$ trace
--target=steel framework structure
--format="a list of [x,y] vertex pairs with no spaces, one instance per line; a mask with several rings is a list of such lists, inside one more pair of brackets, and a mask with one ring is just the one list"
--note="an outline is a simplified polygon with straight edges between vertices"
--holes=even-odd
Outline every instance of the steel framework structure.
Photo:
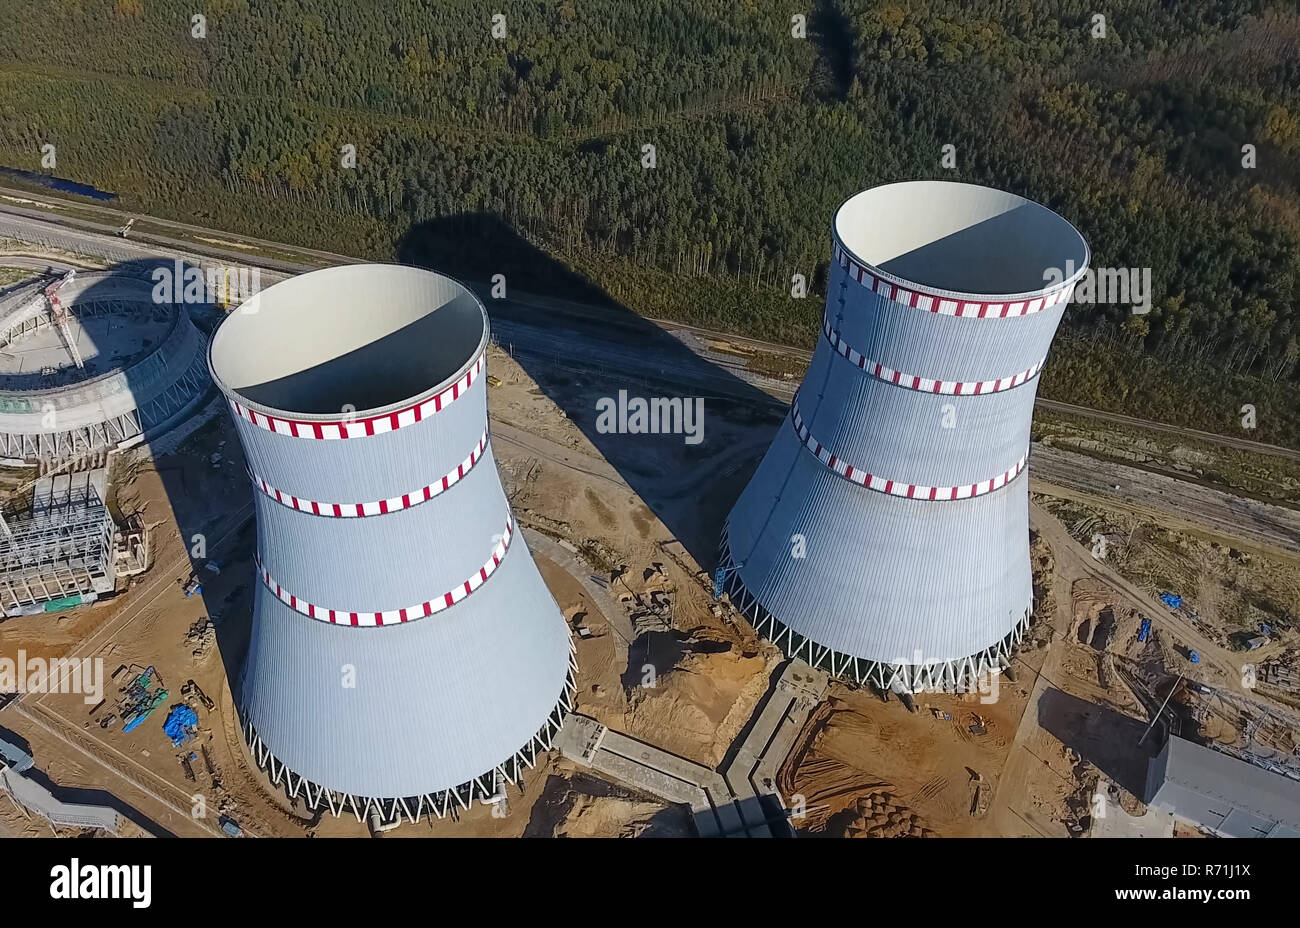
[[740,580],[728,545],[725,528],[719,552],[719,565],[725,577],[723,590],[759,635],[771,641],[790,659],[800,659],[839,678],[885,690],[916,692],[950,692],[968,689],[1009,666],[1012,653],[1022,640],[1032,621],[1033,611],[1027,608],[1023,617],[1008,634],[994,645],[974,655],[960,659],[913,664],[901,661],[879,661],[861,658],[821,645],[790,628],[766,610]]
[[[32,375],[0,375],[0,458],[33,463],[47,468],[63,462],[100,455],[156,434],[173,425],[203,400],[210,388],[203,335],[193,326],[184,304],[155,304],[146,281],[123,275],[91,273],[78,276],[73,293],[65,293],[66,312],[78,317],[149,315],[170,320],[161,341],[114,362],[114,368],[92,376],[97,362],[92,358],[84,370],[68,365],[41,378],[36,389],[26,388]],[[0,347],[18,337],[54,324],[45,309],[46,297],[40,296],[0,318]]]
[[205,360],[201,352],[193,359],[188,368],[151,398],[126,412],[77,427],[45,432],[22,432],[0,431],[0,457],[40,462],[46,467],[59,462],[113,450],[136,438],[151,434],[165,427],[186,411],[195,407],[210,386]]
[[351,811],[360,823],[375,812],[385,820],[394,820],[401,816],[414,824],[424,816],[441,819],[456,809],[468,810],[474,801],[494,802],[501,796],[502,784],[519,785],[525,771],[532,768],[540,755],[550,750],[567,714],[574,709],[576,663],[571,656],[569,670],[559,702],[538,732],[506,762],[477,777],[451,788],[415,796],[374,798],[332,790],[298,775],[277,759],[260,737],[251,721],[246,721],[242,730],[254,761],[276,787],[282,787],[290,801],[301,795],[308,809],[326,809],[335,816]]
[[107,592],[113,588],[115,580],[113,547],[116,526],[93,485],[69,487],[68,496],[44,508],[9,521],[11,535],[0,535],[0,607],[6,616],[17,614],[25,607],[76,594]]

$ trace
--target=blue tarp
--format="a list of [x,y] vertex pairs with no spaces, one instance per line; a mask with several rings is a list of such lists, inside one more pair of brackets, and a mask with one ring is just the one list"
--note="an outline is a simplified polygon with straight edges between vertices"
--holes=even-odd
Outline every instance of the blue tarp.
[[1146,642],[1149,638],[1151,626],[1151,620],[1148,618],[1143,618],[1141,622],[1139,634],[1137,640],[1140,642]]
[[174,745],[178,746],[184,743],[191,735],[190,730],[197,726],[198,719],[195,711],[184,705],[178,705],[173,707],[164,723],[164,731]]
[[1176,609],[1182,606],[1182,596],[1166,593],[1161,593],[1160,596],[1161,601],[1172,609]]

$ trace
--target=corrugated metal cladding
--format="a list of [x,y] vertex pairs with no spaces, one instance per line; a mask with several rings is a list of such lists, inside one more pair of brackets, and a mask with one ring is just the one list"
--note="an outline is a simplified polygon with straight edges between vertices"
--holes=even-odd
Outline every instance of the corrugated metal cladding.
[[1023,371],[1044,359],[1064,310],[1065,303],[1028,316],[996,321],[1007,325],[976,325],[971,323],[981,321],[932,313],[902,305],[870,291],[848,277],[847,270],[832,261],[828,278],[826,318],[849,346],[870,359],[897,370],[941,380],[974,381],[994,380]]
[[[509,509],[488,443],[471,467],[465,464],[487,433],[486,376],[472,374],[487,343],[487,315],[475,300],[482,337],[465,333],[465,291],[447,278],[406,268],[358,266],[347,269],[342,306],[317,293],[312,329],[357,325],[370,310],[357,299],[427,301],[391,325],[415,325],[420,334],[437,338],[437,313],[456,303],[456,341],[471,347],[458,363],[435,359],[438,379],[416,395],[386,403],[384,414],[444,393],[447,402],[386,431],[327,439],[279,433],[236,414],[234,419],[255,485],[259,560],[280,593],[256,583],[253,627],[239,695],[242,715],[274,757],[299,777],[337,792],[378,799],[435,794],[458,787],[508,762],[542,729],[564,694],[571,656],[567,628],[516,526],[496,567],[491,560],[508,528]],[[229,399],[266,416],[328,424],[331,417],[251,403],[243,389],[261,396],[303,396],[303,386],[292,381],[298,370],[346,398],[328,369],[332,359],[311,351],[313,332],[286,333],[276,314],[297,312],[276,293],[283,283],[261,293],[257,313],[237,322],[227,318],[209,356],[215,380]],[[262,481],[284,495],[329,506],[390,501],[387,512],[342,518],[278,501],[259,487]],[[415,609],[405,622],[353,625],[348,613],[383,613],[433,601],[440,607],[430,615]],[[277,351],[270,334],[300,339],[286,370],[246,354]],[[350,330],[341,336],[353,377],[362,334]],[[232,388],[223,368],[236,380],[252,369],[262,383]],[[383,390],[358,384],[358,390],[382,397]],[[361,408],[350,419],[365,420],[374,413]],[[416,491],[429,485],[438,491],[428,499]],[[385,286],[391,274],[401,277],[400,286]],[[294,301],[309,288],[285,291]],[[454,592],[457,601],[445,606],[443,595]],[[326,272],[338,283],[342,268]],[[327,609],[341,613],[331,625]]]
[[[834,457],[833,464],[800,440],[791,415],[779,428],[772,445],[728,517],[725,569],[733,569],[748,596],[739,597],[741,609],[762,609],[797,634],[838,655],[896,667],[963,660],[1003,643],[1032,608],[1026,472],[1016,467],[1027,456],[1038,372],[1067,301],[1050,299],[1045,310],[1005,317],[944,314],[890,299],[831,262],[823,332],[794,404],[813,442]],[[939,213],[955,198],[957,214],[935,222],[937,240],[926,244],[924,222],[912,224],[905,245],[895,248],[880,231],[889,217],[872,213],[870,190],[851,199],[833,222],[834,251],[873,271],[863,252],[888,255],[891,269],[906,265],[915,275],[906,288],[922,294],[942,292],[929,282],[976,279],[990,285],[988,293],[955,294],[960,301],[989,302],[1042,275],[1017,252],[979,241],[979,228],[996,229],[1010,241],[1041,237],[1036,229],[1008,235],[1018,222],[1050,223],[1045,240],[1060,243],[1060,267],[1075,259],[1074,278],[1027,295],[1052,297],[1086,270],[1087,246],[1073,228],[1050,211],[982,187],[925,182],[909,193],[892,184],[884,205],[900,202]],[[947,264],[966,253],[986,263],[972,276],[953,271]],[[892,483],[855,484],[845,477],[844,465]],[[943,270],[928,275],[925,257],[930,248]],[[980,211],[992,202],[1001,213],[983,222]],[[872,369],[877,363],[908,376],[897,379]],[[998,286],[998,261],[1006,267],[1007,286]],[[950,383],[922,387],[910,377]],[[860,364],[843,346],[869,360]]]
[[[393,628],[350,628],[313,620],[292,610],[259,584],[255,600],[256,616],[242,683],[244,711],[277,758],[310,781],[353,795],[384,798],[414,796],[454,788],[504,763],[533,737],[555,707],[565,681],[569,651],[564,625],[526,548],[516,538],[498,571],[479,589],[451,609]],[[343,675],[348,667],[355,673],[356,688],[344,688]],[[376,571],[382,555],[367,559]]]
[[1028,445],[1036,379],[1018,387],[985,396],[948,396],[902,388],[857,370],[821,338],[797,398],[800,413],[812,436],[838,457],[860,469],[908,483],[929,486],[971,485],[1007,470],[1024,454]]
[[1146,802],[1227,837],[1300,837],[1300,783],[1220,752],[1177,737],[1170,737],[1161,751],[1149,764]]
[[[957,504],[895,498],[848,482],[802,447],[787,421],[731,512],[728,541],[746,587],[768,611],[801,634],[842,653],[886,663],[919,663],[913,652],[920,649],[924,660],[954,660],[973,655],[1001,640],[1032,604],[1032,591],[1028,565],[1027,500],[1023,493],[995,492]],[[794,557],[801,535],[805,557]],[[993,550],[994,538],[1004,550]]]

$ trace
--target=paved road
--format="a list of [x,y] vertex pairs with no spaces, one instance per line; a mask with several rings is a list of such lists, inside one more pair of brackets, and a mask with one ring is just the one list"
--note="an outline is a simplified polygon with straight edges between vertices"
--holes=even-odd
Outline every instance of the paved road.
[[[7,234],[72,251],[101,256],[117,261],[156,257],[160,252],[172,257],[210,256],[247,264],[254,260],[263,268],[291,274],[330,264],[362,263],[361,259],[332,252],[303,248],[146,216],[148,227],[212,239],[217,242],[196,242],[155,232],[132,233],[132,239],[118,239],[115,233],[133,214],[102,206],[80,203],[49,195],[0,187],[0,208],[0,238]],[[1300,451],[1251,440],[1201,431],[1041,398],[1037,402],[1043,408],[1112,423],[1137,427],[1217,444],[1221,446],[1300,461]],[[792,393],[795,385],[752,376],[744,367],[744,360],[706,350],[700,339],[715,339],[778,355],[809,359],[810,351],[661,320],[652,320],[714,363],[750,381],[777,385],[776,395]],[[553,298],[516,293],[514,302],[546,310],[552,320],[561,315],[609,324],[610,310]],[[53,204],[102,217],[101,221],[64,216],[17,202],[13,199]],[[273,253],[309,259],[254,257],[236,247],[223,248],[220,243],[251,245]]]
[[[539,302],[489,301],[495,338],[521,359],[532,358],[550,368],[563,368],[616,378],[672,383],[679,389],[751,403],[765,391],[777,403],[790,399],[796,385],[753,374],[732,356],[710,352],[700,337],[701,330],[678,325],[671,330],[686,348],[704,356],[709,363],[682,365],[662,352],[648,351],[643,338],[632,338],[626,325],[611,323],[608,311],[538,297]],[[1185,527],[1202,527],[1220,535],[1296,556],[1300,551],[1300,516],[1296,512],[1132,467],[1100,461],[1075,452],[1035,444],[1030,461],[1030,476],[1069,493],[1081,494],[1148,516],[1155,516]],[[552,446],[533,434],[502,426],[493,430],[497,436],[598,477],[624,482],[608,463]],[[103,234],[67,229],[41,221],[11,218],[0,206],[0,233],[54,236],[59,247],[94,249],[106,243]],[[157,247],[110,239],[110,249],[132,249],[134,258],[157,257]],[[66,263],[33,256],[22,259],[23,266],[66,268]],[[685,484],[680,474],[665,482],[663,492],[679,497]],[[751,448],[733,449],[735,457],[761,455],[765,440]],[[268,272],[274,280],[283,275]]]
[[1048,485],[1040,488],[1051,495],[1064,496],[1058,489],[1096,498],[1139,514],[1157,517],[1164,523],[1249,542],[1268,548],[1271,553],[1290,558],[1300,558],[1300,511],[1258,501],[1121,464],[1093,459],[1076,453],[1035,443],[1030,458],[1030,478]]

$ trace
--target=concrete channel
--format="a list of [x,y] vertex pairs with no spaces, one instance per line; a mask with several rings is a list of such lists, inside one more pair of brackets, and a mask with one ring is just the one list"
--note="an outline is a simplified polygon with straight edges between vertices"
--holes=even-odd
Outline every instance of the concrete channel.
[[696,830],[701,837],[793,837],[776,784],[776,775],[813,708],[821,701],[828,684],[828,675],[798,660],[787,662],[749,727],[729,753],[729,760],[717,771],[616,731],[587,716],[572,712],[557,736],[555,745],[568,760],[666,801],[690,807]]

